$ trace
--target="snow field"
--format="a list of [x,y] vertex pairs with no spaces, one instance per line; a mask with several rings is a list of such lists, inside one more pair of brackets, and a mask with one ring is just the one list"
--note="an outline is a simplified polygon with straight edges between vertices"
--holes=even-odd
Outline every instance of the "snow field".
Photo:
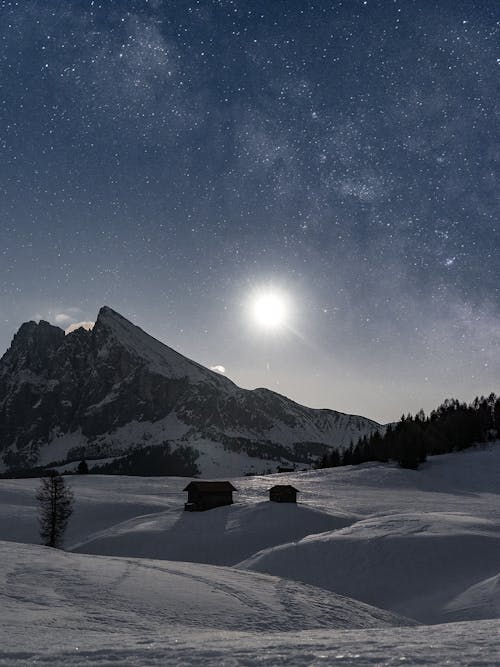
[[31,664],[52,666],[93,667],[205,667],[215,665],[223,667],[322,667],[326,665],[365,667],[392,667],[396,665],[474,667],[497,667],[500,662],[500,652],[496,637],[499,627],[492,621],[408,628],[380,628],[368,630],[314,630],[291,633],[259,633],[166,628],[159,632],[146,633],[139,637],[132,634],[109,632],[105,633],[87,632],[83,643],[81,632],[65,638],[66,641],[52,642],[43,652],[30,648],[1,651],[0,656],[0,667],[7,667]]
[[[499,491],[500,447],[496,446],[433,458],[419,471],[405,471],[391,465],[368,464],[357,467],[232,480],[238,489],[233,506],[197,514],[183,513],[185,479],[83,476],[67,477],[75,492],[76,507],[67,536],[67,547],[99,555],[57,552],[32,545],[38,541],[34,496],[39,480],[0,480],[0,538],[13,541],[0,544],[0,647],[0,666],[25,664],[76,665],[291,665],[475,665],[483,667],[500,664],[498,621],[500,610],[500,498]],[[266,501],[268,487],[275,483],[291,483],[300,490],[300,505],[275,505]],[[440,625],[400,628],[386,625],[402,622],[401,615]],[[401,614],[396,619],[381,608]]]
[[3,652],[29,645],[32,650],[45,651],[57,645],[84,648],[92,634],[95,638],[122,635],[139,639],[150,637],[156,639],[165,631],[181,633],[188,628],[254,632],[275,631],[288,632],[318,628],[380,627],[408,623],[387,612],[310,587],[272,577],[225,568],[199,564],[89,556],[58,551],[48,548],[0,541],[1,616],[0,643]]

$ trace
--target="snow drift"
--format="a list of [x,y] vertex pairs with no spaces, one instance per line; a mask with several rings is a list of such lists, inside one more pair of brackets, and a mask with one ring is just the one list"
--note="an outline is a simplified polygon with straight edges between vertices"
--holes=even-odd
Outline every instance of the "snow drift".
[[[340,530],[307,537],[298,542],[267,549],[240,563],[239,567],[272,574],[317,586],[403,614],[427,623],[444,622],[447,618],[447,606],[451,599],[482,577],[498,572],[498,555],[500,551],[500,527],[495,523],[458,514],[428,513],[412,513],[370,518]],[[461,614],[456,613],[455,618],[462,620],[470,617],[464,605]]]

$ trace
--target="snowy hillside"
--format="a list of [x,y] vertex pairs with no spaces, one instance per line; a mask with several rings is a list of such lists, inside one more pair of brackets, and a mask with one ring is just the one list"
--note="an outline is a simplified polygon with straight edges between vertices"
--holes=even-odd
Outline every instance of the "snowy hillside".
[[144,473],[180,475],[239,475],[276,470],[277,465],[308,467],[326,451],[341,449],[361,436],[383,427],[368,419],[324,409],[307,408],[267,389],[242,390],[227,378],[188,359],[152,337],[108,307],[100,309],[94,328],[90,331],[78,329],[65,336],[63,330],[42,321],[23,323],[0,362],[0,428],[2,455],[0,469],[14,469],[70,463],[77,464],[84,456],[91,466],[105,465],[104,471],[126,473],[151,463]]
[[[0,480],[0,538],[0,557],[2,608],[0,665],[20,665],[35,659],[44,664],[107,665],[193,665],[224,661],[236,665],[272,665],[341,664],[354,665],[409,664],[497,665],[500,661],[499,616],[500,495],[498,491],[500,443],[485,448],[431,458],[419,471],[403,470],[393,465],[373,464],[302,473],[235,479],[235,505],[193,515],[183,511],[185,479],[91,476],[66,477],[75,491],[76,507],[65,541],[73,553],[56,552],[30,544],[38,542],[34,496],[38,480]],[[293,483],[300,491],[298,505],[274,505],[265,499],[272,483]],[[437,626],[388,628],[387,624],[409,623],[406,617]]]
[[276,578],[257,575],[226,568],[156,561],[94,557],[62,553],[39,547],[0,542],[1,611],[0,638],[1,646],[0,663],[3,667],[26,664],[129,667],[220,664],[250,666],[342,664],[347,665],[415,664],[440,665],[451,658],[454,665],[493,665],[500,656],[497,643],[493,640],[497,627],[494,622],[427,627],[396,627],[407,622],[384,612],[320,590]]
[[221,507],[204,514],[183,512],[180,516],[168,510],[131,519],[92,535],[84,541],[70,544],[70,549],[85,553],[125,556],[132,553],[136,556],[208,563],[219,565],[234,565],[263,548],[299,539],[312,533],[319,533],[346,525],[347,519],[318,511],[308,507],[281,505],[265,501],[249,505],[236,504],[228,507]]
[[[426,623],[444,622],[454,617],[462,619],[470,617],[466,603],[455,602],[455,597],[482,578],[490,577],[499,572],[500,526],[495,522],[452,513],[410,513],[370,518],[338,531],[309,536],[297,542],[268,549],[242,562],[239,567],[254,571],[275,574],[292,580],[305,582],[401,613]],[[325,568],[324,563],[335,563],[334,567]]]
[[[10,634],[19,632],[27,613],[31,623],[38,625],[38,643],[46,643],[47,631],[78,629],[83,643],[86,632],[98,633],[155,634],[167,627],[192,628],[235,631],[245,629],[250,633],[267,630],[287,632],[317,628],[363,628],[408,625],[408,621],[369,606],[304,585],[273,577],[206,565],[135,559],[96,557],[61,552],[42,547],[0,542],[0,575],[5,584],[2,591],[3,627]],[[32,603],[28,612],[25,601],[31,596]],[[52,608],[47,615],[47,605]]]

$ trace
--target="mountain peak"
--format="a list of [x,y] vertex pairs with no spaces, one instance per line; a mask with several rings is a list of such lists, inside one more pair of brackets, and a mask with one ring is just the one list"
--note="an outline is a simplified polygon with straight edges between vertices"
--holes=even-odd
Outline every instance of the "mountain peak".
[[103,347],[103,338],[110,338],[124,347],[136,357],[145,362],[151,371],[170,378],[187,378],[195,382],[217,379],[217,383],[233,384],[226,378],[222,377],[179,353],[158,340],[127,319],[118,312],[107,306],[103,306],[100,310],[93,330],[93,334],[99,342],[99,347]]
[[96,322],[102,322],[121,321],[127,323],[131,326],[135,326],[132,323],[119,313],[110,307],[105,305],[99,309],[99,310]]
[[64,331],[60,328],[49,323],[41,319],[38,323],[34,321],[25,322],[19,328],[13,339],[11,347],[28,347],[36,346],[41,348],[46,347],[58,347],[64,338]]
[[6,377],[16,373],[22,368],[37,372],[44,368],[48,360],[54,356],[64,339],[64,331],[60,328],[40,319],[39,323],[32,321],[23,323],[14,336],[10,346],[0,360],[0,375]]
[[108,306],[102,306],[99,310],[94,328],[94,332],[97,334],[103,329],[112,332],[114,336],[120,340],[125,337],[125,343],[131,337],[137,336],[140,333],[144,337],[151,338],[151,336],[135,325],[129,320],[113,309]]

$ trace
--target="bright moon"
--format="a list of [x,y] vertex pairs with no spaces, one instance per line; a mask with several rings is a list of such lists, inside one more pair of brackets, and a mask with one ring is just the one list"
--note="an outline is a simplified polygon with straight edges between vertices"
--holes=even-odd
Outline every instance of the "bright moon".
[[252,306],[252,315],[256,324],[265,329],[277,329],[285,324],[287,316],[287,302],[284,296],[276,292],[267,292],[257,294],[254,298]]

